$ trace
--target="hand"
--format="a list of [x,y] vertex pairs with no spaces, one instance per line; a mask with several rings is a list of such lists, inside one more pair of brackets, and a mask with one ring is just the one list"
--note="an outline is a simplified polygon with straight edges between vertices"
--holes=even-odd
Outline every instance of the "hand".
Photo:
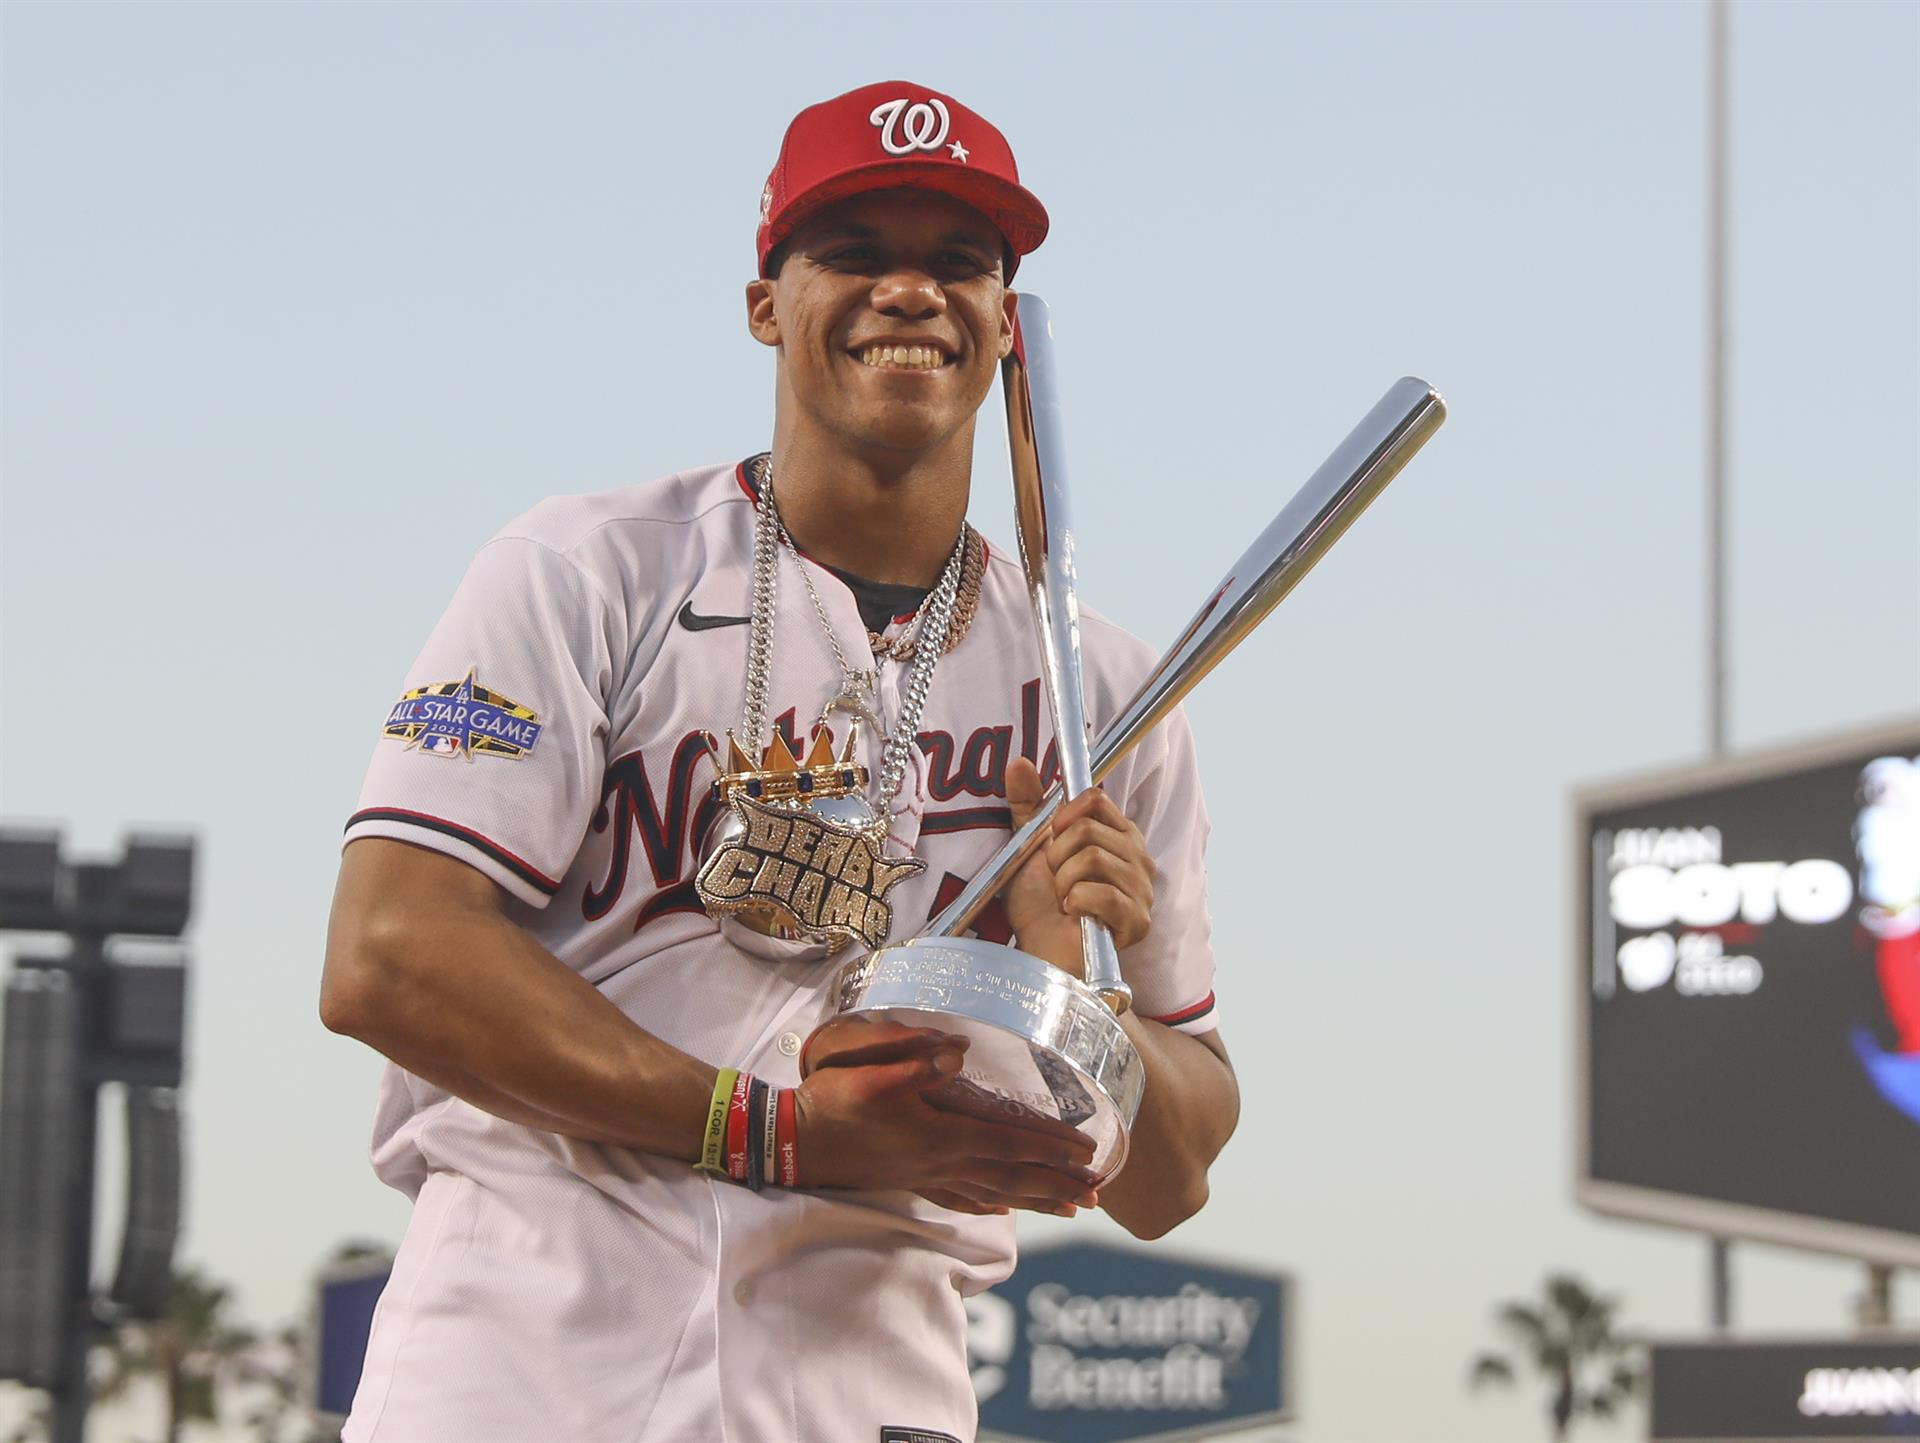
[[[1063,804],[1049,824],[1048,839],[1023,866],[1002,894],[1020,948],[1081,977],[1084,971],[1079,918],[1087,915],[1107,925],[1117,948],[1124,949],[1142,940],[1150,930],[1154,869],[1142,833],[1103,789],[1096,787]],[[1020,757],[1006,767],[1006,791],[1015,830],[1033,816],[1044,794],[1035,765]]]
[[900,1188],[955,1211],[979,1215],[1004,1214],[1015,1208],[1072,1217],[1078,1207],[1099,1205],[1089,1169],[1094,1146],[1083,1134],[1058,1123],[1054,1129],[976,1118],[936,1107],[922,1094],[940,1086],[961,1070],[967,1040],[932,1029],[846,1018],[830,1021],[810,1039],[802,1059],[807,1071],[796,1098],[801,1187]]

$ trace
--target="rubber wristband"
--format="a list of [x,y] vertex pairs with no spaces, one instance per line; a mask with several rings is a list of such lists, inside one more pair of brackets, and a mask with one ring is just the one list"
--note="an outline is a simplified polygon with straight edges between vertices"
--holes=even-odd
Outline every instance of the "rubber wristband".
[[753,1080],[751,1074],[739,1073],[730,1097],[726,1134],[726,1173],[734,1182],[745,1183],[747,1176],[747,1145],[749,1102]]
[[764,1186],[765,1114],[765,1099],[771,1088],[763,1081],[755,1078],[750,1089],[747,1107],[747,1135],[744,1155],[746,1168],[745,1175],[741,1180],[751,1191],[760,1192]]
[[696,1165],[697,1170],[725,1175],[725,1140],[731,1099],[739,1074],[736,1069],[722,1068],[718,1072],[710,1102],[700,1160]]
[[797,1107],[795,1089],[782,1090],[777,1109],[776,1142],[779,1163],[778,1184],[784,1188],[798,1187],[799,1170],[797,1163]]
[[779,1176],[777,1139],[778,1133],[778,1112],[785,1089],[769,1086],[759,1114],[761,1130],[760,1176],[764,1185],[777,1185]]

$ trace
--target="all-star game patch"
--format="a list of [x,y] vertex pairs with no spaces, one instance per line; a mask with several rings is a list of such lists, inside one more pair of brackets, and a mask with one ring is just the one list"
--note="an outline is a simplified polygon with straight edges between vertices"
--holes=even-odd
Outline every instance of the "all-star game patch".
[[384,725],[382,735],[434,755],[446,757],[484,755],[518,758],[531,754],[543,729],[536,712],[479,684],[473,667],[462,680],[420,687],[405,693],[392,709]]

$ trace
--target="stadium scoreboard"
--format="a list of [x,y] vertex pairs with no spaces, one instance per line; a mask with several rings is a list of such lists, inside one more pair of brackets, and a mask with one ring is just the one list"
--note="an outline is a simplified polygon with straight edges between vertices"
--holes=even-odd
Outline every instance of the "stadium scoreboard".
[[1600,1212],[1898,1264],[1920,1264],[1920,717],[1806,746],[1586,789],[1576,797],[1579,1200]]

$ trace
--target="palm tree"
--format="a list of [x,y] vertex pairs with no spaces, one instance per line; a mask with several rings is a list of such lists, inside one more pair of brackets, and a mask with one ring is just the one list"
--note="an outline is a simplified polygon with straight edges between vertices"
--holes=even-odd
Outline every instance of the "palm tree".
[[5,1436],[5,1443],[45,1443],[50,1431],[50,1405],[46,1394],[39,1394],[29,1401],[25,1414],[17,1422],[13,1430]]
[[1618,1300],[1595,1295],[1576,1276],[1558,1274],[1548,1277],[1542,1303],[1508,1302],[1497,1309],[1497,1322],[1512,1341],[1513,1353],[1481,1352],[1471,1364],[1470,1385],[1476,1389],[1487,1384],[1513,1385],[1517,1380],[1514,1353],[1548,1385],[1551,1437],[1558,1443],[1566,1438],[1574,1421],[1583,1417],[1610,1420],[1641,1385],[1637,1343],[1616,1333],[1613,1319]]
[[174,1272],[166,1317],[155,1321],[120,1324],[96,1354],[100,1371],[94,1390],[95,1398],[106,1398],[123,1391],[136,1375],[156,1374],[164,1386],[167,1402],[166,1443],[177,1443],[187,1421],[217,1421],[217,1402],[223,1385],[234,1380],[257,1342],[251,1331],[229,1320],[230,1289],[192,1267]]
[[[309,1320],[283,1325],[253,1349],[242,1376],[252,1386],[256,1402],[243,1421],[261,1443],[338,1443],[339,1429],[326,1429],[316,1421],[306,1394],[305,1362],[314,1344]],[[326,1266],[377,1258],[391,1260],[392,1250],[383,1244],[365,1239],[349,1239],[337,1245],[326,1259]]]
[[[158,1376],[167,1397],[166,1443],[178,1443],[187,1421],[218,1421],[222,1401],[250,1403],[242,1422],[263,1443],[337,1443],[338,1433],[317,1424],[304,1399],[304,1358],[311,1343],[306,1323],[288,1324],[264,1336],[231,1321],[231,1290],[197,1269],[187,1268],[173,1274],[167,1316],[157,1321],[122,1322],[95,1343],[89,1363],[90,1394],[96,1402],[124,1394],[137,1377]],[[14,1428],[0,1435],[0,1443],[45,1443],[50,1427],[47,1400],[37,1397]],[[390,1249],[367,1239],[352,1239],[338,1244],[328,1258],[329,1265],[391,1255]]]
[[288,1323],[261,1340],[250,1356],[242,1376],[251,1387],[253,1403],[242,1421],[260,1443],[339,1443],[339,1427],[328,1429],[318,1423],[305,1396],[306,1383],[304,1361],[310,1341],[305,1325]]

